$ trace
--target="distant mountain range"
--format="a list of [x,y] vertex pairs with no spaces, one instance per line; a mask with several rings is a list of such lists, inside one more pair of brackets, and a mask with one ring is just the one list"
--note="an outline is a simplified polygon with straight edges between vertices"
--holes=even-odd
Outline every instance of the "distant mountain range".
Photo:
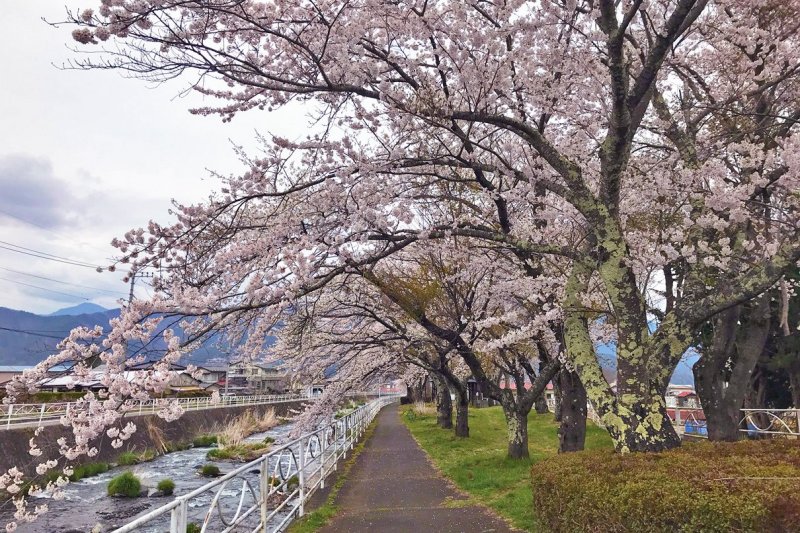
[[[93,327],[100,324],[107,331],[110,319],[119,316],[120,309],[106,309],[93,303],[84,303],[59,310],[49,315],[41,315],[0,307],[0,365],[34,365],[54,352],[58,342],[68,335],[71,329],[80,326]],[[235,352],[217,339],[212,338],[190,355],[184,358],[183,363],[201,364],[215,360],[229,360]],[[697,359],[697,355],[690,351],[685,356],[674,372],[671,382],[677,384],[694,384],[691,367]],[[597,347],[601,365],[612,374],[616,371],[615,345],[611,343]],[[166,349],[162,339],[153,342],[152,349],[156,352]],[[275,341],[271,336],[270,344]],[[179,328],[174,329],[180,334]]]
[[45,316],[77,316],[85,314],[89,314],[104,313],[111,310],[98,305],[86,302],[88,303],[82,303],[75,306],[60,309]]
[[[72,329],[79,326],[93,327],[99,325],[108,330],[110,320],[119,316],[120,309],[106,309],[98,305],[87,303],[59,310],[49,315],[41,315],[0,307],[0,365],[33,366],[56,351],[56,345],[69,334]],[[225,346],[219,338],[212,338],[182,360],[183,363],[202,364],[210,361],[231,359],[236,350]],[[148,347],[155,353],[162,353],[167,346],[160,337]],[[181,334],[180,328],[175,327],[176,333]],[[270,344],[275,341],[271,336]]]

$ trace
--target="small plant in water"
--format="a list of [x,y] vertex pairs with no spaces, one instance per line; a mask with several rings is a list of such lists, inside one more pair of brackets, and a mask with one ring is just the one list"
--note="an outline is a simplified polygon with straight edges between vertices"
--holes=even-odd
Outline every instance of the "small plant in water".
[[215,465],[209,464],[205,464],[202,468],[200,472],[202,476],[209,477],[216,477],[220,475],[220,468]]
[[201,527],[198,523],[190,522],[192,523],[188,523],[186,529],[186,533],[200,533],[201,531]]
[[139,497],[141,490],[141,483],[138,477],[131,472],[128,471],[115,477],[109,482],[107,490],[109,496],[121,496],[130,498]]
[[163,494],[168,496],[173,494],[175,487],[175,482],[171,479],[167,478],[160,481],[157,485],[157,489],[163,493]]

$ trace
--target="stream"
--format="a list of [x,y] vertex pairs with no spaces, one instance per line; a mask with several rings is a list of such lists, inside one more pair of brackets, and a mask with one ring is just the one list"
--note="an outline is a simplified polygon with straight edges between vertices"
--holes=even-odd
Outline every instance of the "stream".
[[[199,468],[206,464],[216,464],[224,474],[242,465],[238,462],[207,460],[206,454],[210,448],[193,448],[167,454],[137,465],[114,467],[105,473],[69,484],[65,488],[65,500],[56,501],[46,497],[32,498],[32,505],[48,504],[49,510],[32,524],[19,524],[18,533],[88,533],[99,525],[99,531],[108,532],[129,522],[136,517],[171,502],[173,498],[187,493],[210,482],[214,479],[198,475]],[[107,496],[107,484],[113,478],[128,469],[140,478],[143,486],[153,492],[157,483],[162,479],[171,478],[175,483],[175,493],[171,496],[154,496],[129,499]],[[232,481],[224,491],[220,500],[221,512],[229,518],[235,513],[242,484],[242,477],[246,478],[254,488],[259,486],[258,470],[254,470]],[[294,423],[288,422],[268,430],[251,435],[245,441],[259,441],[268,436],[274,438],[276,447],[288,441]],[[217,491],[216,489],[191,500],[189,510],[189,522],[201,523],[211,501]],[[136,530],[144,533],[163,533],[169,531],[170,513],[163,516],[147,525]],[[10,513],[4,511],[0,516],[0,525],[11,519]],[[218,531],[212,521],[208,531]],[[253,501],[251,496],[246,505]]]

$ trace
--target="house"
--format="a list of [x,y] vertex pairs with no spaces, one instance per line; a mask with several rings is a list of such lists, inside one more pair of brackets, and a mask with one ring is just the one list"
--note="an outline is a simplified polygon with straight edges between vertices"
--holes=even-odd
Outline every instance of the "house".
[[665,400],[668,408],[701,408],[699,398],[692,385],[686,385],[670,384],[665,394]]
[[13,378],[22,374],[24,370],[26,370],[33,367],[29,366],[9,365],[11,366],[0,366],[0,387],[5,388],[5,384],[13,379]]
[[[100,366],[89,370],[88,375],[80,378],[67,372],[61,372],[41,380],[38,385],[40,390],[56,392],[75,391],[79,392],[90,391],[96,392],[106,388],[103,382],[106,367]],[[216,389],[216,384],[211,387],[203,387],[201,382],[186,371],[186,367],[179,365],[171,365],[169,371],[171,375],[169,383],[169,391],[164,391],[168,394],[180,394],[209,393]],[[130,382],[143,378],[142,373],[153,370],[153,362],[144,362],[130,367],[123,374],[124,378]]]
[[[555,405],[555,394],[554,387],[552,382],[548,382],[544,391],[545,399],[550,407]],[[508,376],[504,376],[500,381],[499,385],[501,389],[517,390],[517,386],[515,380]],[[529,378],[526,375],[524,383],[524,389],[529,390],[532,385]]]
[[281,362],[267,363],[246,362],[242,361],[230,365],[227,371],[225,390],[229,393],[233,390],[240,390],[248,394],[265,394],[284,393],[287,387],[288,373]]

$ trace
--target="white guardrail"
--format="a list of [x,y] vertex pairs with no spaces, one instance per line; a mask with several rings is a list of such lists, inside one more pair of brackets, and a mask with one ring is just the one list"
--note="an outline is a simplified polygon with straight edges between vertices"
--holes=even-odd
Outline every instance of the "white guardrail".
[[[782,436],[800,437],[800,409],[749,409],[741,409],[742,418],[739,423],[739,431],[753,437],[759,435]],[[667,410],[673,413],[672,422],[681,433],[693,436],[707,438],[707,426],[705,416],[702,408],[671,407]]]
[[317,489],[324,488],[326,478],[359,440],[373,419],[384,406],[397,400],[400,395],[391,395],[373,400],[341,418],[291,441],[205,485],[191,492],[176,498],[171,502],[140,517],[113,532],[156,532],[185,533],[192,522],[200,532],[226,533],[235,530],[269,533],[282,531],[295,516],[303,516],[306,503]]
[[[79,408],[79,402],[61,402],[59,403],[27,404],[0,404],[0,430],[11,429],[17,427],[27,427],[58,422],[73,409]],[[239,406],[246,406],[278,403],[308,399],[306,394],[282,394],[278,395],[223,396],[215,401],[210,397],[179,398],[178,401],[184,411],[191,411]],[[170,399],[153,399],[144,401],[127,401],[119,410],[129,416],[147,415],[156,413],[161,410]]]

